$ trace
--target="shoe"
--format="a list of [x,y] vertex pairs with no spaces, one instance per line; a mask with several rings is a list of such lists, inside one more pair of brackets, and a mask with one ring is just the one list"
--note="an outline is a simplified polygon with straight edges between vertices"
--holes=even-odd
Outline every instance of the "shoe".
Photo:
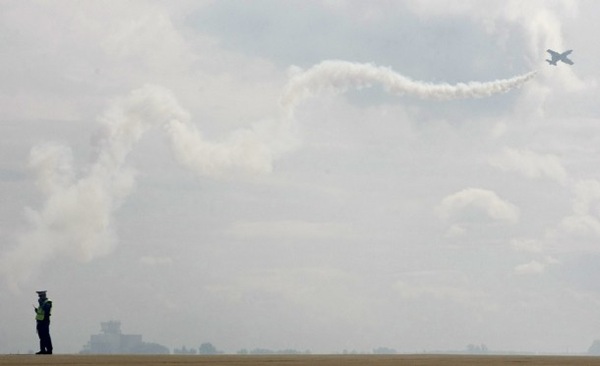
[[36,355],[45,354],[47,353],[43,351],[38,351],[40,352],[35,353]]

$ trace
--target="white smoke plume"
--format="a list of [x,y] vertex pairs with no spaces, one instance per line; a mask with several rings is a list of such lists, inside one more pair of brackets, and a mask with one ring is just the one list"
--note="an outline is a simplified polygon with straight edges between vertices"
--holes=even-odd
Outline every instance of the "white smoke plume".
[[503,93],[521,86],[535,76],[536,71],[531,72],[508,79],[485,82],[474,82],[451,84],[436,84],[413,80],[394,71],[387,67],[341,61],[334,61],[328,60],[320,63],[303,72],[296,71],[287,85],[281,99],[282,105],[287,109],[292,109],[304,99],[321,93],[338,94],[343,93],[351,89],[360,89],[379,84],[388,92],[395,95],[410,95],[425,99],[447,100],[452,99],[489,97],[494,94]]
[[133,91],[126,97],[114,100],[109,108],[99,119],[102,129],[96,137],[96,160],[85,170],[77,171],[74,167],[70,148],[56,144],[47,144],[32,148],[29,164],[37,174],[37,184],[46,197],[40,209],[26,209],[26,216],[32,227],[30,231],[20,236],[17,246],[0,257],[0,272],[15,289],[45,262],[62,255],[84,262],[109,253],[117,243],[113,220],[114,213],[135,185],[135,173],[126,163],[127,157],[143,134],[150,128],[163,127],[171,144],[174,155],[180,164],[202,175],[217,177],[231,172],[258,173],[271,172],[274,160],[297,146],[299,142],[294,130],[293,110],[300,101],[323,92],[337,93],[381,83],[392,94],[409,94],[424,98],[444,99],[482,97],[504,92],[521,85],[535,75],[530,73],[510,79],[484,83],[474,82],[451,85],[443,84],[439,85],[413,81],[386,68],[340,61],[325,61],[304,72],[299,72],[290,79],[284,90],[281,100],[283,116],[253,125],[249,128],[235,131],[224,142],[207,141],[196,127],[190,123],[190,117],[170,91],[160,87],[148,85]]
[[[278,126],[273,123],[256,124],[253,128],[234,132],[229,139],[223,142],[207,142],[198,130],[189,123],[190,117],[170,91],[160,87],[148,85],[131,92],[128,96],[114,101],[108,109],[98,120],[102,127],[99,133],[95,135],[96,159],[86,170],[78,175],[73,166],[71,148],[53,143],[33,147],[30,156],[30,165],[37,175],[37,185],[47,198],[39,210],[26,208],[26,216],[32,227],[31,231],[21,235],[15,248],[0,258],[0,269],[13,287],[27,279],[43,262],[48,261],[59,255],[64,255],[83,262],[110,253],[118,240],[113,225],[113,215],[135,184],[135,173],[126,163],[126,159],[138,141],[148,129],[158,127],[165,128],[176,158],[185,166],[203,175],[218,176],[228,171],[261,172],[270,172],[273,156],[284,150],[281,141],[292,142],[284,132],[291,129],[287,122]],[[279,139],[272,134],[279,133]]]
[[148,128],[173,120],[188,119],[187,113],[179,107],[176,100],[167,92],[158,88],[145,87],[132,92],[127,98],[116,100],[99,120],[103,128],[97,143],[97,156],[95,162],[78,176],[72,164],[72,156],[70,148],[56,144],[46,144],[32,148],[30,156],[30,165],[37,174],[37,184],[47,197],[39,210],[26,208],[26,216],[32,227],[31,231],[19,237],[18,246],[0,259],[1,269],[13,287],[24,280],[43,263],[59,255],[65,255],[84,262],[109,253],[117,242],[113,227],[113,214],[125,197],[131,192],[135,181],[133,171],[125,165],[126,158],[136,143]]
[[179,120],[170,121],[165,128],[171,140],[173,151],[178,162],[187,168],[197,172],[202,175],[218,177],[226,173],[230,174],[237,171],[245,173],[267,173],[272,171],[272,165],[274,160],[283,153],[293,149],[297,144],[297,139],[293,136],[291,124],[289,119],[283,119],[279,122],[275,121],[267,121],[255,124],[249,129],[241,129],[233,132],[226,141],[218,142],[207,141],[199,130],[192,125]]

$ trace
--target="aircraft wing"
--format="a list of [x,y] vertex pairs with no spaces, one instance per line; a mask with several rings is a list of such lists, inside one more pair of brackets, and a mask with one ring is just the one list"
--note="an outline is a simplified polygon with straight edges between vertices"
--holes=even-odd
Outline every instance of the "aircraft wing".
[[563,56],[568,56],[571,52],[572,54],[572,50],[568,50],[564,52],[560,55]]
[[573,61],[565,57],[564,57],[560,60],[570,65],[573,65],[574,63]]
[[561,56],[560,55],[559,53],[554,51],[550,49],[547,49],[547,52],[550,53],[550,54],[553,58]]

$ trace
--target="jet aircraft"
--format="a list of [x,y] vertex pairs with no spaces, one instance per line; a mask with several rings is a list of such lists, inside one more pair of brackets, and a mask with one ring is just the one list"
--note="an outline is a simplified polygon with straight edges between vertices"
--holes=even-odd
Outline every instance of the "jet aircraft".
[[572,50],[568,50],[562,53],[559,53],[554,51],[548,48],[547,52],[551,55],[551,60],[546,59],[547,62],[551,65],[552,65],[556,66],[558,61],[561,61],[567,64],[572,65],[574,64],[573,61],[566,57],[572,52]]

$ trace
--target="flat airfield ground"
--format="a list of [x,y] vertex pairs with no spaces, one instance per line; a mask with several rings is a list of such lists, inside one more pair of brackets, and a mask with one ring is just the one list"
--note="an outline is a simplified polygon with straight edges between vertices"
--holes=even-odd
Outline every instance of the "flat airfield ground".
[[484,365],[488,366],[501,365],[535,366],[574,365],[600,366],[600,357],[580,356],[538,356],[496,355],[475,356],[457,355],[310,355],[219,355],[215,356],[149,355],[56,355],[0,355],[0,366],[33,365],[67,365],[80,366],[121,365],[126,366],[133,365],[156,366],[213,365],[257,366],[261,365],[278,366],[309,366],[317,365],[330,366],[353,365],[385,366],[390,365],[430,366],[475,366]]

